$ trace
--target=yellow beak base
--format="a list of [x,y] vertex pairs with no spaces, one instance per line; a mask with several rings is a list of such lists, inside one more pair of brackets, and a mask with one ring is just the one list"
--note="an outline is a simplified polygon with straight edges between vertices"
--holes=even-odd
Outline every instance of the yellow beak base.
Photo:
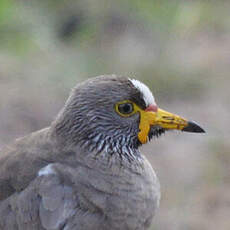
[[140,122],[139,126],[140,132],[139,130],[138,137],[139,141],[143,144],[147,142],[148,140],[148,136],[150,129],[151,126],[159,126],[167,130],[173,129],[178,130],[189,132],[204,133],[205,131],[197,124],[195,122],[189,121],[179,116],[158,108],[157,112],[148,111],[140,110]]

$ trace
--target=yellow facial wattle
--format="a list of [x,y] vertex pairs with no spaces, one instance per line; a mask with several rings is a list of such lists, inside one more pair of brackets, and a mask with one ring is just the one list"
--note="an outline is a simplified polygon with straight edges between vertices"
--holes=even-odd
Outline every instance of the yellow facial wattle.
[[148,135],[150,130],[150,126],[153,125],[156,117],[156,113],[142,110],[142,109],[139,110],[140,116],[139,130],[138,137],[139,141],[143,144],[147,142],[148,140]]

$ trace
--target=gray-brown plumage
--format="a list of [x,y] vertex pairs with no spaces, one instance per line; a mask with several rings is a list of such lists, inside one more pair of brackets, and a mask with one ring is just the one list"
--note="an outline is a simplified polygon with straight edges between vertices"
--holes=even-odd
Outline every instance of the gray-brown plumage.
[[[159,184],[156,176],[150,165],[144,156],[140,154],[138,147],[142,144],[138,135],[140,131],[141,113],[129,111],[127,104],[133,103],[144,111],[149,107],[152,99],[155,104],[153,97],[144,89],[130,79],[117,77],[112,75],[93,78],[78,85],[74,88],[64,107],[49,127],[31,134],[25,137],[18,139],[0,153],[0,230],[88,230],[144,230],[149,228],[160,198]],[[148,138],[162,133],[165,128],[152,124],[148,133]],[[126,101],[117,109],[121,112],[116,111],[116,103]]]

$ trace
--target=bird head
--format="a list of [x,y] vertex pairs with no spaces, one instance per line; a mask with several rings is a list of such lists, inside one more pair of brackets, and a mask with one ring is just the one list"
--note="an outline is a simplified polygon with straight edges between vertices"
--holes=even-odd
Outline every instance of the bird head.
[[137,149],[141,145],[146,143],[154,136],[158,137],[167,130],[177,130],[201,133],[205,131],[197,124],[179,116],[158,108],[153,95],[148,87],[144,84],[137,80],[122,77],[118,77],[114,75],[109,75],[92,78],[76,86],[72,91],[64,107],[53,124],[55,132],[58,136],[61,136],[65,143],[74,144],[78,144],[92,151],[99,152],[103,152],[117,153],[128,152]]

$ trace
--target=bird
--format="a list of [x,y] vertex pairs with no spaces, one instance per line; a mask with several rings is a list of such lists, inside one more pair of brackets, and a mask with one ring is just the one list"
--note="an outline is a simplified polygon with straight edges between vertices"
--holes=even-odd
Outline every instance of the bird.
[[206,132],[198,124],[159,108],[151,91],[145,84],[138,80],[113,74],[94,77],[80,83],[73,88],[64,106],[48,127],[17,139],[11,144],[5,147],[0,153],[0,230],[145,230],[149,229],[160,202],[160,185],[157,177],[146,157],[140,152],[139,147],[169,130],[177,130],[198,133]]

